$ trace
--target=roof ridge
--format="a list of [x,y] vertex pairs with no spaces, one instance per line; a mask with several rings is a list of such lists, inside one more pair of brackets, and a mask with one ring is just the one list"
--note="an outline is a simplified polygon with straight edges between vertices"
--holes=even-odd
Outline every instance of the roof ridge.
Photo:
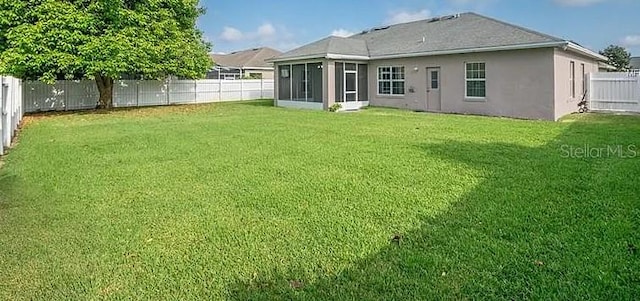
[[560,42],[563,41],[567,41],[566,39],[560,38],[547,34],[534,30],[518,25],[507,22],[490,17],[473,12],[466,12],[462,14],[473,15],[479,17],[499,23],[505,25],[519,29],[529,33],[537,35],[554,40],[556,40]]
[[[254,54],[250,59],[246,60],[245,64],[247,64],[257,58],[259,54],[263,51],[264,51],[264,47],[260,47],[258,48],[254,48],[248,51],[254,51]],[[240,67],[248,67],[243,65],[243,66]],[[250,65],[249,67],[251,67]]]

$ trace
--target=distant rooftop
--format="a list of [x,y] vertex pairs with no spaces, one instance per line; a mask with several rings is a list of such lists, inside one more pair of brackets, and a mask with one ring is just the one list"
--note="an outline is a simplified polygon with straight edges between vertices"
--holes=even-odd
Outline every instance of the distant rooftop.
[[630,61],[631,70],[632,69],[640,69],[640,57],[632,57]]
[[266,60],[271,59],[283,53],[280,52],[280,51],[266,47],[263,47],[257,48],[233,52],[228,54],[213,54],[211,55],[216,65],[226,67],[246,68],[251,67],[263,68],[272,67],[271,63],[266,62]]

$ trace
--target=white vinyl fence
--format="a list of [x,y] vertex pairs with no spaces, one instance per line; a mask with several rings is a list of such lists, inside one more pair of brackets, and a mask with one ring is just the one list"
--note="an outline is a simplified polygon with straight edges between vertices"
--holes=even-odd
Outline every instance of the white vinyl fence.
[[[180,104],[188,104],[273,98],[274,92],[274,80],[218,80],[171,80],[165,81],[143,80],[119,80],[114,82],[114,88],[113,103],[114,107],[126,107],[149,106]],[[50,85],[37,81],[25,81],[23,85],[24,108],[25,112],[72,110],[90,109],[95,108],[99,97],[99,93],[95,82],[90,80],[62,80]]]
[[0,122],[0,131],[2,135],[0,142],[0,155],[4,154],[11,144],[13,138],[23,117],[22,96],[22,84],[20,80],[15,78],[0,76],[0,87],[1,91],[0,100]]
[[597,111],[615,111],[640,112],[640,76],[636,73],[628,72],[630,73],[591,73],[589,76],[590,85],[589,86],[589,109]]

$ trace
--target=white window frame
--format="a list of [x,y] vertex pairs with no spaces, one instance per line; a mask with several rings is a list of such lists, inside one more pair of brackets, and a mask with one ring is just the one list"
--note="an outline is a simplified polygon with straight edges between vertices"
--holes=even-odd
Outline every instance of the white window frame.
[[581,83],[582,87],[582,92],[583,98],[587,91],[587,85],[586,81],[587,77],[586,72],[586,68],[585,63],[581,63],[581,69],[582,79]]
[[571,99],[575,99],[576,97],[576,90],[575,71],[575,61],[570,61],[569,68],[569,81],[570,85],[569,90],[569,95]]
[[[377,79],[376,86],[376,94],[379,96],[404,96],[406,91],[406,68],[402,64],[397,66],[378,66],[376,75]],[[403,82],[403,94],[394,94],[393,87],[394,82]],[[390,82],[390,90],[389,94],[384,93],[380,93],[380,82]],[[390,80],[380,79],[380,72],[382,68],[389,68],[390,76]],[[403,79],[393,79],[393,68],[402,68]]]
[[[487,96],[487,69],[486,62],[482,61],[473,61],[471,62],[466,62],[464,63],[465,67],[464,74],[465,82],[464,89],[465,99],[472,100],[482,101],[486,100]],[[476,96],[469,96],[468,93],[468,88],[467,84],[472,81],[476,81],[480,82],[481,81],[485,83],[485,95],[484,97]],[[467,78],[469,64],[484,64],[484,71],[485,75],[483,79],[477,78]]]

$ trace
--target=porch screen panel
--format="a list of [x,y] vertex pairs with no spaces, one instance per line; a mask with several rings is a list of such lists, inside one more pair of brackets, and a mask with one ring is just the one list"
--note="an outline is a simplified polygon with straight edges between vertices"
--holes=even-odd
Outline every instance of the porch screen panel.
[[358,101],[368,101],[368,66],[364,64],[359,64],[358,67]]
[[308,84],[309,89],[308,96],[309,97],[308,101],[313,102],[317,102],[321,103],[323,100],[322,76],[323,72],[322,71],[322,63],[311,63],[307,65],[309,77]]
[[291,76],[291,71],[289,65],[279,65],[278,68],[278,97],[279,100],[291,100],[291,92],[290,88],[291,80],[290,82]]
[[292,72],[291,76],[292,84],[292,92],[293,90],[292,100],[297,101],[306,101],[306,85],[305,64],[298,64],[296,65],[292,65]]
[[346,79],[346,101],[356,101],[357,95],[356,96],[357,90],[356,84],[357,82],[357,74],[354,72],[347,72],[349,73],[345,73]]
[[335,101],[338,102],[343,102],[344,88],[344,71],[343,67],[344,67],[343,63],[339,62],[335,62]]

